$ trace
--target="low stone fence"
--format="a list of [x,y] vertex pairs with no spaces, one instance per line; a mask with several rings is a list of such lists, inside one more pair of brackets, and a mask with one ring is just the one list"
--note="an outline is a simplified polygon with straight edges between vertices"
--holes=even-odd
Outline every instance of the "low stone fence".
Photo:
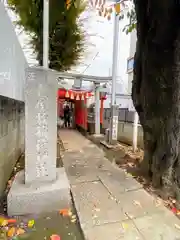
[[[133,123],[121,122],[119,120],[118,127],[118,141],[131,145],[133,144]],[[139,125],[138,128],[138,137],[137,141],[138,147],[143,148],[143,131],[141,125]],[[103,129],[102,133],[104,133],[106,128],[110,127],[108,121],[105,121],[103,125]]]
[[[132,145],[133,141],[133,124],[134,112],[128,111],[128,109],[120,109],[119,111],[119,115],[118,134],[118,140],[121,142]],[[104,134],[105,134],[105,128],[106,130],[109,126],[110,116],[110,109],[104,109],[104,117],[103,124],[101,127],[101,133]],[[143,131],[141,126],[139,123],[138,130],[138,139],[137,144],[138,142],[138,147],[143,148]],[[90,115],[89,113],[88,123],[89,129],[88,129],[91,134],[95,133],[94,132],[94,120],[92,112]]]

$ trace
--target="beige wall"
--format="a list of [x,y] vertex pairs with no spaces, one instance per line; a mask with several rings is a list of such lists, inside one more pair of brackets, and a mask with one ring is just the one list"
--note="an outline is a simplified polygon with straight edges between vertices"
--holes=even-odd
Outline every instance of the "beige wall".
[[15,101],[11,99],[0,96],[0,197],[1,197],[6,186],[7,182],[9,179],[15,164],[18,159],[24,151],[24,104],[21,102]]

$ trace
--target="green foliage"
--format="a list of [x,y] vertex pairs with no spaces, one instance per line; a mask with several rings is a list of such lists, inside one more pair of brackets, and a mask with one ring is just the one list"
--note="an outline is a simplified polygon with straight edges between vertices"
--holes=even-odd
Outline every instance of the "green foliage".
[[[127,34],[133,31],[134,28],[135,30],[136,26],[136,14],[134,9],[131,9],[133,10],[127,12],[127,16],[129,20],[129,24],[126,25],[123,29],[124,32],[125,30],[126,34]],[[125,15],[122,15],[122,19],[124,16]]]
[[[65,0],[49,0],[49,26],[50,50],[49,54],[50,64],[50,68],[61,71],[69,70],[71,66],[76,65],[81,58],[84,51],[85,43],[85,34],[82,28],[82,19],[80,22],[79,18],[81,14],[86,8],[86,4],[84,0],[74,0],[69,9],[67,9]],[[8,5],[19,17],[17,24],[22,27],[30,36],[30,43],[34,50],[37,55],[37,59],[42,66],[43,56],[43,0],[8,0]]]

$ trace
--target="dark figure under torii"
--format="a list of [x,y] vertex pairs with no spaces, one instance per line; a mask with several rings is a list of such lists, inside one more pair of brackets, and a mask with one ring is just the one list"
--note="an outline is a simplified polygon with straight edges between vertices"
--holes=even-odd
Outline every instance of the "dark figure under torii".
[[70,127],[70,119],[71,115],[70,117],[71,113],[70,108],[68,104],[67,103],[64,107],[64,123],[65,127]]

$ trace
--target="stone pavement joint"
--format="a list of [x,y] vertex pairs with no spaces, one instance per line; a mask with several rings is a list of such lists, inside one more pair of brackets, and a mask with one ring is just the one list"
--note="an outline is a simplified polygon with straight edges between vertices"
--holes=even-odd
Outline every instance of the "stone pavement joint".
[[62,141],[65,145],[66,151],[64,152],[63,163],[71,185],[71,190],[81,227],[86,240],[167,240],[180,240],[180,220],[159,201],[144,190],[140,184],[131,176],[127,175],[123,170],[112,164],[106,158],[103,151],[79,133],[73,130],[66,130],[62,129],[59,134]]

